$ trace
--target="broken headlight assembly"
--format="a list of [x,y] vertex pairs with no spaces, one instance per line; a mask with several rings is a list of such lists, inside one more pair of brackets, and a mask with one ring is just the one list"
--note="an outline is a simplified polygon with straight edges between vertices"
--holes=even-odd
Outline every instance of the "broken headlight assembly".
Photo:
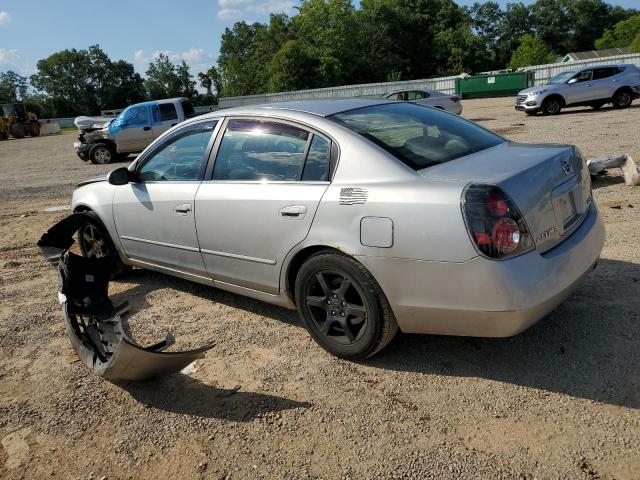
[[108,295],[108,288],[113,266],[109,258],[90,258],[77,255],[69,250],[75,242],[73,236],[84,222],[88,213],[74,213],[50,228],[37,243],[47,261],[58,268],[59,289],[58,296],[63,311],[65,326],[73,347],[80,360],[99,375],[112,381],[129,381],[142,380],[180,371],[195,360],[204,357],[204,353],[214,346],[209,344],[194,350],[175,352],[164,351],[174,343],[173,335],[169,334],[159,343],[146,347],[141,346],[128,336],[123,326],[123,316],[129,309],[128,302],[115,306]]

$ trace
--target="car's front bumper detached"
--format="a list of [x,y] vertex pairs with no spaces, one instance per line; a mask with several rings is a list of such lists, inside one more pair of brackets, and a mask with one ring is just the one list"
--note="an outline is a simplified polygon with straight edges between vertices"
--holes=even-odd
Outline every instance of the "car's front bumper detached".
[[108,296],[108,285],[113,266],[108,258],[90,258],[78,256],[67,250],[74,244],[73,236],[85,219],[85,213],[74,213],[49,229],[37,243],[47,261],[57,267],[59,275],[59,298],[64,316],[65,326],[73,347],[82,362],[101,376],[112,381],[142,380],[179,371],[197,359],[202,357],[214,344],[209,344],[194,350],[178,352],[164,352],[174,341],[170,334],[162,341],[149,347],[142,347],[127,335],[123,327],[123,314],[130,308],[126,302],[115,307]]

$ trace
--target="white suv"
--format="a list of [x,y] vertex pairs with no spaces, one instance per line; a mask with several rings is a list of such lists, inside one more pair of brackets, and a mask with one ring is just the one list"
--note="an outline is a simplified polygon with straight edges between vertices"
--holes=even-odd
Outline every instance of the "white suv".
[[612,103],[615,108],[625,108],[631,105],[634,98],[640,97],[640,70],[634,65],[607,65],[587,67],[580,69],[565,71],[553,77],[546,84],[528,88],[519,92],[516,101],[515,109],[534,115],[540,111],[546,115],[558,114],[562,108],[577,106],[590,106],[596,110],[608,103]]

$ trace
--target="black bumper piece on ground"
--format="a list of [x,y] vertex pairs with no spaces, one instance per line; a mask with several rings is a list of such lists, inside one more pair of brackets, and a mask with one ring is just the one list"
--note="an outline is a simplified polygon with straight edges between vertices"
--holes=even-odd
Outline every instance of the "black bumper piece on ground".
[[124,330],[122,315],[130,308],[127,303],[115,307],[108,296],[108,286],[113,266],[109,258],[86,258],[68,251],[74,242],[73,236],[85,220],[85,213],[74,213],[61,221],[46,232],[37,243],[48,262],[57,267],[59,275],[59,298],[64,316],[65,326],[73,347],[82,362],[101,376],[112,381],[123,381],[142,380],[179,371],[197,359],[203,358],[206,351],[212,348],[214,344],[208,344],[198,349],[181,352],[162,352],[174,342],[170,333],[163,341],[148,347],[139,346]]

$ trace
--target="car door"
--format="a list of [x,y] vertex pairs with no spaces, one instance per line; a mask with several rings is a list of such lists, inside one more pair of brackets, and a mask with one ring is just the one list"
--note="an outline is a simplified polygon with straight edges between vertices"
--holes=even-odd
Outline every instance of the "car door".
[[565,98],[567,104],[573,104],[588,101],[594,99],[593,82],[592,80],[593,70],[589,69],[577,73],[572,79],[570,79],[563,91]]
[[149,114],[149,104],[139,104],[127,108],[118,119],[115,123],[113,136],[120,152],[139,152],[145,149],[154,139]]
[[225,122],[210,180],[204,181],[196,196],[196,223],[202,255],[208,272],[216,283],[233,284],[272,294],[278,293],[281,267],[286,254],[307,236],[318,205],[329,184],[331,157],[331,141],[323,135],[300,126],[282,121],[259,118],[231,118]]
[[113,202],[113,213],[117,232],[125,253],[129,257],[140,262],[147,263],[177,272],[207,278],[203,261],[199,249],[195,225],[194,198],[203,178],[207,158],[213,143],[217,120],[208,120],[188,125],[177,130],[136,163],[134,181],[128,184],[116,187]]
[[174,103],[160,103],[152,106],[152,114],[153,122],[152,126],[153,138],[158,138],[161,134],[180,123],[176,107]]
[[593,85],[594,97],[598,99],[608,99],[612,97],[616,89],[617,85],[616,79],[613,77],[619,73],[619,69],[616,67],[601,67],[599,68],[594,68],[593,77]]

